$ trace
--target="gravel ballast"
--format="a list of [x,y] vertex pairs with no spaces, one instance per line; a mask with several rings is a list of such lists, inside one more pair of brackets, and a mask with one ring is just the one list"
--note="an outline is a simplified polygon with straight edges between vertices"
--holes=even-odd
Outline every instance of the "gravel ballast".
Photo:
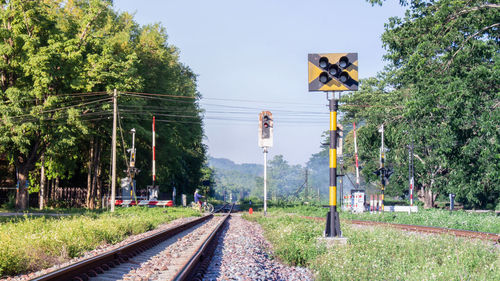
[[242,218],[240,214],[233,214],[219,239],[219,242],[209,267],[204,277],[204,280],[313,280],[313,275],[308,269],[299,267],[291,267],[284,265],[271,257],[271,246],[268,241],[264,238],[262,229],[258,223],[248,221]]

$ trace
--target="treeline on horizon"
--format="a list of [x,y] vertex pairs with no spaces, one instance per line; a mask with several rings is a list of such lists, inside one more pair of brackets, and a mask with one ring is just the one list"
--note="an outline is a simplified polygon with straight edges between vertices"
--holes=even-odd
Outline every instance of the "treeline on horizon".
[[[2,180],[16,178],[19,183],[15,208],[26,209],[28,192],[38,192],[49,180],[87,188],[86,207],[93,208],[99,206],[101,196],[109,192],[112,124],[113,111],[112,96],[114,89],[118,91],[117,178],[125,177],[129,154],[125,151],[131,147],[132,137],[129,132],[134,127],[136,131],[137,167],[141,170],[136,179],[143,185],[152,183],[152,116],[156,115],[156,182],[164,192],[176,186],[178,193],[190,193],[203,181],[206,149],[202,143],[203,132],[201,111],[197,102],[200,97],[196,89],[196,75],[186,66],[180,63],[176,47],[168,44],[165,28],[158,24],[140,26],[131,14],[115,12],[111,1],[102,0],[42,1],[29,1],[11,0],[0,4],[0,140],[0,157],[3,161]],[[49,199],[45,190],[45,202]]]

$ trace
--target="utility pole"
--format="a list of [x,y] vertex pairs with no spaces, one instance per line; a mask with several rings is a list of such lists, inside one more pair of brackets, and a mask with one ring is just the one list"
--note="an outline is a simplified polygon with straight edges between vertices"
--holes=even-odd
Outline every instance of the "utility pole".
[[380,159],[380,168],[381,174],[380,172],[381,182],[381,207],[382,213],[384,210],[384,200],[385,180],[385,167],[384,169],[385,161],[384,141],[384,125],[382,124],[379,130],[381,134],[381,140]]
[[132,147],[133,148],[129,149],[130,153],[130,163],[128,173],[129,171],[131,189],[130,191],[131,199],[133,195],[137,205],[136,191],[136,187],[134,183],[134,178],[137,171],[135,167],[136,158],[135,139],[135,135],[136,131],[135,128],[131,128],[132,138]]
[[[153,116],[152,131],[152,189],[156,188],[155,187],[156,174],[155,161],[155,116]],[[148,198],[150,201],[151,197],[150,199],[151,195]],[[151,189],[150,193],[150,195],[152,191]],[[175,203],[175,200],[174,201]]]
[[308,170],[306,166],[305,171],[305,199],[307,202],[308,198]]
[[41,171],[40,182],[39,201],[39,209],[42,210],[44,209],[45,191],[45,166],[44,168],[45,158],[44,153],[42,153],[41,158]]
[[413,206],[413,198],[414,180],[414,174],[413,176],[414,169],[413,164],[414,166],[413,159],[413,153],[414,145],[413,140],[412,138],[411,143],[409,146],[409,175],[410,201],[410,206]]
[[360,184],[359,173],[358,155],[357,143],[356,126],[354,121],[353,124],[353,132],[354,140],[355,156],[356,174],[356,189],[359,189]]
[[114,212],[115,207],[116,187],[116,140],[117,118],[117,91],[118,90],[114,89],[113,98],[113,120],[112,141],[112,172],[111,193],[111,207],[110,212]]

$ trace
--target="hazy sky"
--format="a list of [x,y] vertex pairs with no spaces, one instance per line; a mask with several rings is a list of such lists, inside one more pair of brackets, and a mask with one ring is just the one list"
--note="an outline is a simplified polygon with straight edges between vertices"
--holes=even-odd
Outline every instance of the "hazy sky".
[[258,113],[264,110],[272,111],[274,120],[274,146],[269,150],[268,159],[281,153],[291,164],[305,164],[311,155],[319,151],[322,132],[329,129],[327,101],[325,94],[318,92],[308,92],[307,69],[307,53],[359,52],[359,78],[367,78],[382,70],[385,63],[382,58],[384,51],[380,38],[389,17],[404,15],[404,9],[398,5],[396,0],[390,0],[382,7],[373,7],[364,0],[313,0],[309,1],[289,0],[261,0],[245,1],[229,0],[195,1],[183,0],[114,0],[115,9],[135,14],[135,20],[141,24],[160,23],[165,27],[169,37],[167,42],[178,47],[181,62],[189,66],[198,76],[198,89],[202,96],[201,106],[205,111],[204,127],[206,136],[204,141],[211,156],[228,158],[238,163],[263,163],[262,149],[258,147]]

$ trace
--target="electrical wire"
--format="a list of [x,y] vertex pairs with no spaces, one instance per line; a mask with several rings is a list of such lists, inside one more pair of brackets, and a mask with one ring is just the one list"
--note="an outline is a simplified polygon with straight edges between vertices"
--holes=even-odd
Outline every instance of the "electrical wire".
[[[89,102],[72,105],[62,107],[38,112],[36,113],[39,114],[54,112],[66,109],[84,106],[84,105],[93,104],[98,102],[107,101],[111,100],[113,98],[104,98],[106,99],[102,99],[94,100]],[[22,114],[24,115],[13,116],[9,116],[12,118],[17,118],[21,117],[30,116],[33,114]]]
[[122,95],[136,97],[147,99],[153,99],[157,100],[170,101],[180,103],[192,104],[196,101],[184,101],[171,99],[167,98],[152,96],[147,96],[132,94],[128,94],[126,93]]
[[181,98],[191,99],[195,99],[198,97],[182,96],[177,95],[161,94],[146,93],[128,92],[121,92],[123,93],[137,95],[154,96],[166,97]]
[[131,176],[130,173],[129,164],[126,153],[125,147],[125,143],[123,135],[123,130],[121,120],[118,109],[117,112],[117,117],[120,130],[120,132],[122,143],[123,152],[125,163],[127,168],[127,172],[129,177]]
[[[108,94],[110,93],[104,92],[84,92],[82,93],[77,93],[57,94],[52,94],[47,96],[46,99],[53,97],[78,97],[91,96],[95,96]],[[39,98],[23,99],[16,100],[16,102],[18,102],[33,101],[42,100]],[[0,101],[0,104],[7,104],[15,102],[11,100],[3,100],[5,101]]]
[[[154,115],[170,117],[174,117],[189,118],[199,118],[199,116],[191,115],[180,115],[164,114],[160,113],[144,112],[131,111],[127,114],[138,115]],[[122,111],[123,113],[123,110]]]

